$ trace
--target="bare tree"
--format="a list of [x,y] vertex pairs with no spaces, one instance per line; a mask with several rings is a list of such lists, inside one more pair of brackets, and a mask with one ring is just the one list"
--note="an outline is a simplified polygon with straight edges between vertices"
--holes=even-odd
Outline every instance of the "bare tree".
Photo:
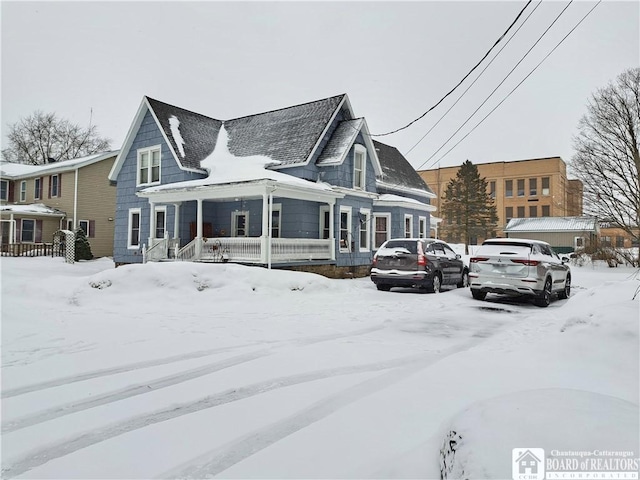
[[575,175],[583,182],[585,212],[613,223],[624,230],[636,242],[640,241],[638,229],[640,225],[640,144],[640,68],[632,68],[619,75],[615,81],[595,93],[588,104],[586,113],[579,122],[579,133],[574,139],[575,154],[570,164]]
[[48,163],[52,158],[56,161],[72,159],[108,150],[110,146],[110,140],[102,137],[98,134],[96,126],[90,124],[86,128],[57,117],[55,113],[45,113],[37,111],[31,115],[13,124],[8,125],[8,147],[2,150],[3,161],[36,165]]

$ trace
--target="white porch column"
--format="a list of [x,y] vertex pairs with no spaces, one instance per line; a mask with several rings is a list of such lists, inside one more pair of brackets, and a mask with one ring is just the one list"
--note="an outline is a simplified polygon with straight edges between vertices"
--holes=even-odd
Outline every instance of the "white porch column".
[[329,202],[329,237],[331,241],[331,260],[335,260],[336,258],[335,240],[334,223],[334,218],[335,200]]
[[151,201],[149,201],[150,213],[149,212],[150,217],[149,236],[148,246],[149,248],[153,246],[153,241],[152,241],[155,237],[156,224],[155,209],[155,205],[156,204]]
[[10,215],[9,236],[9,244],[13,244],[15,240],[15,222],[14,215],[12,212]]
[[197,242],[196,249],[197,257],[199,260],[201,253],[202,249],[203,227],[203,200],[198,198],[197,203]]
[[268,241],[267,241],[269,233],[269,211],[267,187],[265,187],[265,190],[262,195],[262,215],[261,248],[261,263],[265,264],[268,263]]
[[174,206],[174,231],[173,238],[178,240],[179,236],[179,225],[180,217],[179,219],[180,213],[180,203],[175,203]]
[[271,269],[271,252],[272,226],[273,220],[272,216],[273,210],[273,190],[269,193],[268,212],[268,222],[267,251],[268,265],[268,269]]

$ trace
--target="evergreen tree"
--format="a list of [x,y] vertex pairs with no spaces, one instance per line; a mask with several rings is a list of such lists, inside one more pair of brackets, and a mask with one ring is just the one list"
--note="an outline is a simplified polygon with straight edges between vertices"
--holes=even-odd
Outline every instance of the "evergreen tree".
[[83,229],[79,227],[75,232],[75,261],[84,260],[91,260],[93,257],[90,244]]
[[444,220],[441,227],[443,235],[447,241],[455,243],[464,243],[469,246],[472,237],[481,237],[486,238],[493,235],[497,226],[497,210],[493,200],[487,190],[487,183],[485,179],[480,177],[477,167],[467,159],[459,169],[456,176],[447,185],[441,209]]

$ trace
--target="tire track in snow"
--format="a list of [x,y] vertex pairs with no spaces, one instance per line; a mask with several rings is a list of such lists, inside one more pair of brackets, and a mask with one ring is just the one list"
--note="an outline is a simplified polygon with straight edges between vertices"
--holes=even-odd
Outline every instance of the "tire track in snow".
[[[387,370],[392,371],[343,391],[269,428],[260,430],[244,439],[237,440],[213,452],[203,460],[197,458],[179,471],[190,475],[192,471],[207,469],[207,476],[212,471],[220,472],[287,436],[370,394],[387,387],[408,376],[451,355],[469,349],[487,339],[475,338],[468,342],[455,346],[440,353],[423,353],[384,362],[328,369],[276,378],[229,390],[194,401],[176,405],[157,411],[140,415],[50,444],[45,447],[32,451],[2,469],[2,479],[10,479],[51,461],[120,435],[179,417],[283,388],[337,376]],[[400,374],[395,370],[401,368]]]
[[132,363],[120,366],[86,372],[80,374],[62,377],[2,391],[0,398],[8,398],[32,392],[106,376],[157,366],[214,355],[243,348],[259,345],[280,344],[284,345],[293,344],[304,345],[333,340],[346,337],[364,335],[382,329],[385,325],[376,326],[345,333],[328,334],[284,341],[278,340],[259,342],[254,342],[246,344],[198,351],[151,360]]

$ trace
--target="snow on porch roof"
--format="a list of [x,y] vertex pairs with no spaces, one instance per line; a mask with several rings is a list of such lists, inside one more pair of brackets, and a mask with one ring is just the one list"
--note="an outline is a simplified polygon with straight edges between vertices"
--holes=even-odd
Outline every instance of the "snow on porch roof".
[[0,211],[3,213],[26,214],[49,216],[63,217],[66,216],[65,212],[59,210],[45,205],[41,203],[37,204],[17,205],[4,205],[0,206]]
[[596,217],[547,217],[525,218],[512,218],[504,229],[504,232],[512,233],[513,232],[550,232],[591,231],[595,232],[598,228],[598,223]]

